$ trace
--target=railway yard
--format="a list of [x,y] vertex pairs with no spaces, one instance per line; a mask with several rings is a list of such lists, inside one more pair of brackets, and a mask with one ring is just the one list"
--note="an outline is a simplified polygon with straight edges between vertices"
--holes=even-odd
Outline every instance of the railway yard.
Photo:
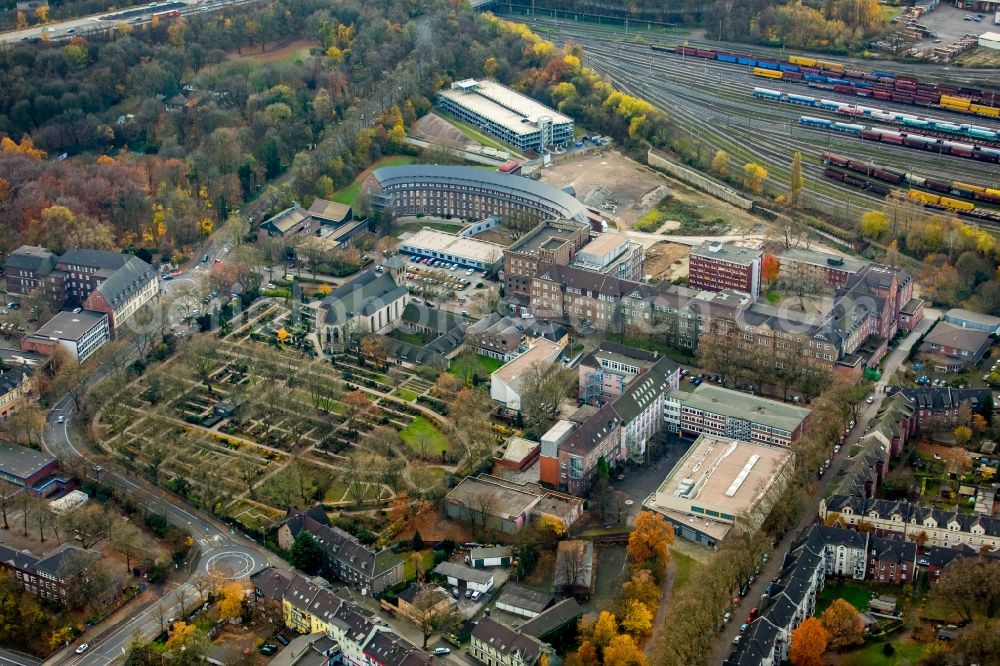
[[[853,160],[912,175],[913,179],[901,184],[900,193],[935,207],[934,198],[911,195],[915,181],[958,181],[991,191],[1000,189],[998,137],[1000,119],[939,106],[929,107],[895,102],[890,99],[861,98],[843,88],[755,75],[753,66],[686,55],[691,49],[677,47],[718,48],[725,51],[786,62],[793,54],[744,45],[720,45],[653,32],[625,36],[623,28],[536,17],[528,21],[532,28],[558,45],[571,41],[583,45],[586,65],[610,79],[619,90],[643,98],[667,113],[679,131],[687,133],[700,151],[724,150],[736,167],[754,161],[769,170],[765,188],[775,195],[788,190],[793,152],[802,152],[806,187],[801,196],[806,206],[823,211],[852,227],[864,211],[879,207],[888,189],[885,185],[867,188],[856,179],[832,179],[822,153],[834,153]],[[874,69],[896,71],[902,80],[918,76],[921,82],[953,86],[994,87],[998,78],[995,70],[954,71],[941,66],[900,66],[841,58],[826,59],[870,74]],[[1000,234],[1000,207],[985,197],[976,202],[978,224]],[[893,134],[929,137],[936,144],[916,150]],[[816,104],[789,103],[788,96],[814,98]],[[917,125],[901,126],[900,116],[917,119]],[[754,95],[754,90],[763,88],[779,96]],[[946,203],[943,207],[967,214],[966,206],[952,207]],[[968,146],[974,146],[975,158],[964,154]],[[940,121],[938,127],[924,123],[928,119]],[[803,117],[821,121],[817,123],[803,122]]]

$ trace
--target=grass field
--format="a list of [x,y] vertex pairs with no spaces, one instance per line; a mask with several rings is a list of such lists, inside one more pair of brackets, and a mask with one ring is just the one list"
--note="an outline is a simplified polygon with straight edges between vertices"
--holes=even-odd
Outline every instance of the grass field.
[[675,595],[690,583],[694,568],[697,563],[694,559],[687,555],[674,550],[671,555],[675,563],[676,571],[671,596]]
[[821,593],[817,602],[816,615],[821,615],[824,610],[831,604],[834,599],[841,598],[850,603],[857,609],[863,612],[867,610],[869,599],[870,601],[870,589],[849,583],[839,584],[835,582],[827,585]]
[[494,358],[482,356],[471,352],[465,352],[451,361],[449,368],[450,373],[470,381],[473,374],[477,374],[482,379],[488,379],[491,374],[503,365],[502,361]]
[[991,68],[1000,67],[1000,50],[991,49],[978,46],[956,57],[955,63],[967,67]]
[[414,467],[411,472],[411,478],[416,485],[422,490],[428,490],[438,485],[442,480],[446,474],[445,470],[439,467],[429,466]]
[[461,132],[464,136],[477,143],[510,153],[515,158],[524,159],[523,155],[515,151],[513,147],[489,136],[481,132],[470,124],[459,119],[453,115],[443,111],[437,110],[438,115]]
[[418,397],[417,393],[408,389],[399,388],[395,392],[399,397],[406,401],[411,402]]
[[441,455],[448,449],[449,441],[431,422],[422,417],[418,416],[405,428],[400,433],[402,440],[417,453],[422,453],[424,443],[427,455]]
[[399,155],[397,156],[388,156],[380,159],[368,169],[359,174],[352,184],[340,190],[334,194],[332,200],[338,203],[349,205],[353,205],[360,191],[360,187],[367,176],[372,169],[387,166],[397,166],[413,164],[415,160],[413,156]]
[[[409,581],[415,579],[416,575],[414,558],[410,557],[411,553],[403,553],[403,566],[404,580]],[[432,550],[428,549],[420,552],[422,567],[425,572],[434,567],[434,556]]]
[[883,652],[883,643],[873,643],[860,650],[844,653],[843,657],[848,660],[840,663],[849,663],[856,666],[900,666],[918,663],[928,649],[929,645],[907,641],[908,642],[894,642],[895,653],[891,656],[886,656]]

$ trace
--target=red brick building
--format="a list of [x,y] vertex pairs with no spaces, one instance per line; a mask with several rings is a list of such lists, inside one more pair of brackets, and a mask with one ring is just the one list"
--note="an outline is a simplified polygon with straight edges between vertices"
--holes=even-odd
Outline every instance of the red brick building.
[[759,249],[751,249],[710,241],[706,241],[691,250],[689,260],[689,271],[688,286],[695,289],[717,292],[729,289],[747,293],[756,298],[760,296],[761,268],[763,252]]

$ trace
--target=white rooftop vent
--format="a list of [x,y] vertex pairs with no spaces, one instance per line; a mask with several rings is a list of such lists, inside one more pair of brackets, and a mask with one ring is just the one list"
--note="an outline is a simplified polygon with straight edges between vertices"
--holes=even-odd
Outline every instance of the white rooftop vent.
[[713,253],[717,253],[721,251],[722,247],[723,246],[719,243],[709,244],[709,251]]
[[739,474],[728,489],[725,494],[728,497],[733,497],[739,489],[753,468],[760,458],[759,454],[753,454],[743,468]]

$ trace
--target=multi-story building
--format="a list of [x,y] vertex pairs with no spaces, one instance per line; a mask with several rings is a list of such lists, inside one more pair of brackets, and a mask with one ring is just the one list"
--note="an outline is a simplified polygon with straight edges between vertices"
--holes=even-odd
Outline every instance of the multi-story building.
[[759,526],[770,512],[771,508],[786,486],[792,468],[792,454],[787,448],[750,443],[730,438],[722,439],[702,434],[677,463],[654,493],[645,501],[644,506],[665,516],[677,529],[679,536],[712,546],[724,539],[739,516],[746,513]]
[[565,266],[571,263],[582,248],[589,244],[590,225],[564,220],[553,220],[541,223],[504,250],[504,287],[506,296],[520,295],[527,296],[531,294],[532,279],[544,268],[555,265]]
[[[69,600],[69,588],[75,579],[84,575],[89,567],[102,556],[97,552],[80,548],[70,544],[64,544],[40,559],[24,550],[16,550],[0,543],[0,568],[9,572],[14,576],[22,588],[33,595],[59,605],[66,604]],[[109,586],[107,592],[108,598],[101,601],[110,601],[117,593],[117,586]]]
[[581,269],[602,273],[626,280],[641,281],[644,276],[644,249],[642,245],[629,239],[621,234],[606,232],[599,235],[578,251],[573,265]]
[[15,294],[27,294],[43,283],[54,269],[57,257],[47,249],[35,246],[23,245],[8,255],[5,264],[5,273],[8,293]]
[[877,534],[900,535],[906,541],[921,542],[927,545],[953,547],[964,545],[977,550],[983,549],[994,550],[1000,549],[1000,520],[980,514],[970,514],[942,510],[932,506],[927,507],[906,501],[877,499],[854,495],[833,495],[830,499],[820,499],[819,516],[823,520],[835,512],[847,526],[857,526],[864,523],[875,529]]
[[453,82],[449,88],[438,92],[438,102],[441,107],[488,133],[521,150],[544,152],[547,147],[565,145],[573,140],[573,119],[491,80],[466,79]]
[[576,496],[585,496],[595,482],[600,460],[604,459],[608,464],[614,464],[624,459],[627,452],[623,446],[623,422],[613,406],[610,402],[577,423],[570,420],[560,420],[542,437],[540,457],[540,482]]
[[541,220],[565,219],[590,224],[591,214],[584,205],[569,193],[529,178],[471,167],[435,165],[409,165],[377,168],[363,184],[363,190],[371,195],[373,206],[390,210],[398,215],[417,215],[452,216],[464,219],[479,220],[492,216],[518,216]]
[[692,248],[689,257],[689,272],[688,285],[692,288],[716,292],[729,289],[750,294],[755,299],[760,296],[761,269],[763,252],[759,249],[750,249],[713,241],[706,241]]
[[469,326],[466,332],[466,345],[474,350],[479,354],[507,362],[513,360],[526,337],[523,331],[524,325],[513,319],[496,313],[491,313]]
[[928,387],[906,388],[892,387],[891,395],[899,394],[906,400],[911,409],[916,428],[925,430],[950,429],[958,425],[971,425],[971,417],[975,414],[981,414],[985,416],[993,410],[993,398],[991,389],[956,389],[948,387]]
[[80,304],[86,309],[108,314],[111,338],[118,337],[123,327],[136,311],[159,295],[159,281],[157,273],[150,265],[135,256],[98,250],[75,249],[67,252],[58,259],[55,267],[62,275],[62,282],[69,304]]
[[[579,377],[579,398],[586,403],[602,403],[612,401],[621,396],[634,379],[664,359],[662,354],[630,347],[605,340],[592,352],[583,356],[580,361],[578,369]],[[679,384],[679,366],[672,364],[673,369],[669,370],[671,390],[675,390]]]
[[374,550],[362,544],[353,536],[336,527],[330,527],[324,515],[316,511],[291,514],[278,533],[279,545],[286,549],[290,548],[297,534],[305,530],[317,541],[327,554],[327,566],[329,573],[338,580],[375,595],[403,581],[403,560],[390,549]]
[[0,370],[0,420],[4,420],[37,396],[36,389],[35,367],[26,363],[13,366],[7,366]]
[[673,390],[666,396],[664,416],[668,429],[674,432],[704,434],[720,438],[731,438],[759,444],[790,446],[807,428],[812,410],[704,383],[691,391]]
[[20,349],[51,356],[57,346],[63,348],[71,359],[78,363],[82,363],[99,349],[110,337],[109,317],[107,313],[88,310],[73,311],[63,311],[58,313],[35,332],[22,340]]
[[546,646],[535,638],[511,628],[487,615],[472,630],[469,648],[469,655],[486,666],[535,666],[546,651]]
[[578,326],[589,327],[599,330],[620,330],[622,325],[622,314],[621,301],[625,293],[632,290],[635,284],[614,277],[569,266],[552,266],[541,271],[531,282],[530,311],[536,317],[551,319],[565,319],[575,322]]
[[785,250],[779,257],[779,274],[781,279],[787,282],[802,282],[809,291],[817,291],[822,288],[827,289],[836,289],[846,286],[848,280],[872,262],[820,252],[803,248],[793,247]]

